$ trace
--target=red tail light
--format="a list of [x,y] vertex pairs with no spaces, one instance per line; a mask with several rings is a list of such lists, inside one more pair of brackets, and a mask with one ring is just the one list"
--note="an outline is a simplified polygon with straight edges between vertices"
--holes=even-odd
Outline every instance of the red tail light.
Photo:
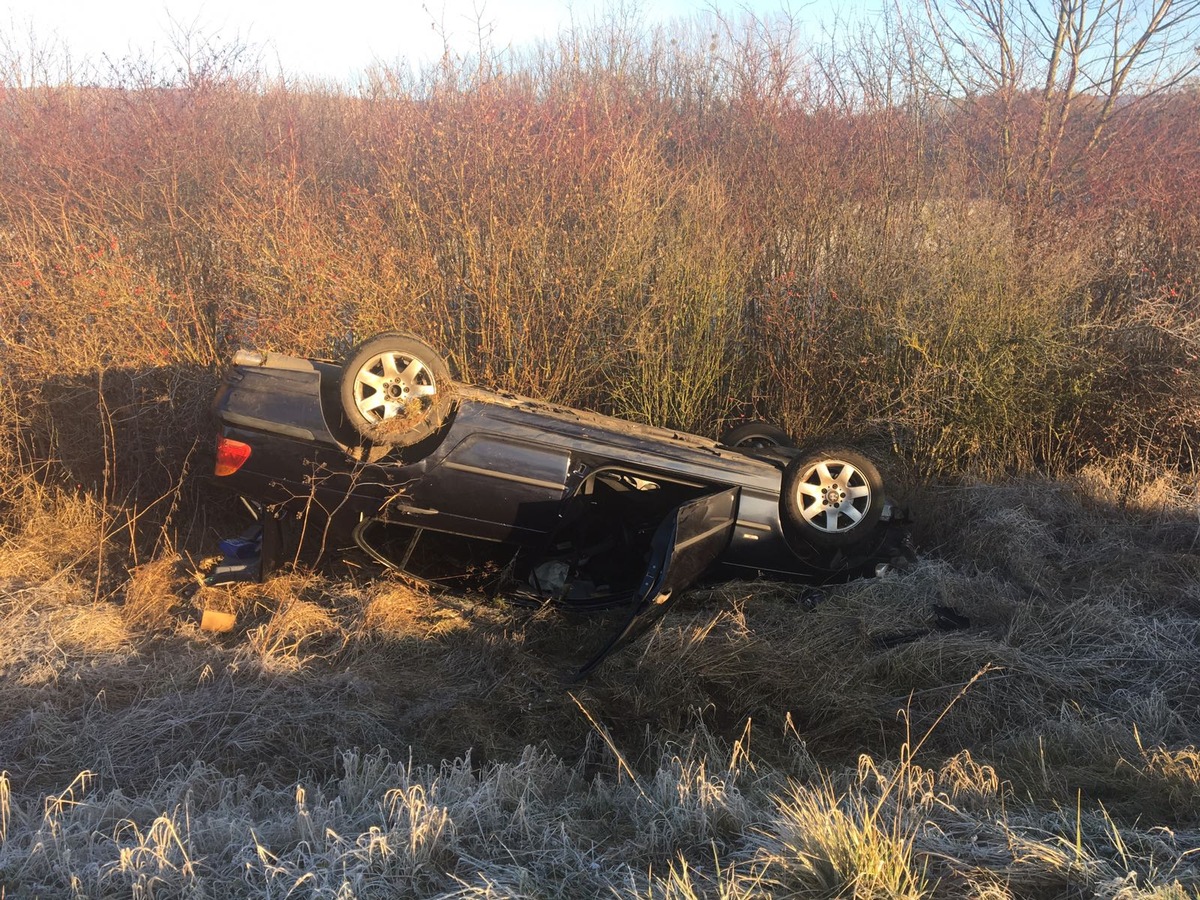
[[218,436],[217,441],[215,471],[215,476],[226,476],[231,475],[238,471],[251,454],[251,448],[248,444],[230,439],[223,436]]

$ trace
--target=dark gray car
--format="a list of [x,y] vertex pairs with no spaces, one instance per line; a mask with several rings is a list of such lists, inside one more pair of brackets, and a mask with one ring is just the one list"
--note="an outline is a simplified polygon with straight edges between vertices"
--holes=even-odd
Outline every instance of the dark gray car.
[[456,383],[437,352],[414,336],[387,332],[360,345],[342,365],[265,353],[240,351],[213,405],[220,426],[216,475],[263,512],[261,535],[235,545],[243,565],[266,571],[285,551],[280,521],[302,519],[307,535],[321,534],[327,547],[352,541],[382,564],[429,583],[582,609],[628,604],[627,622],[585,671],[654,622],[688,586],[703,578],[768,576],[819,583],[870,574],[906,553],[907,519],[887,496],[875,464],[855,450],[835,445],[800,451],[777,429],[756,422],[733,428],[721,442]]

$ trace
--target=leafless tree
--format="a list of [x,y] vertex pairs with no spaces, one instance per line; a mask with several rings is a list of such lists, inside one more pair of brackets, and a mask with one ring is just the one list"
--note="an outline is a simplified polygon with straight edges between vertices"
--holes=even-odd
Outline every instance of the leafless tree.
[[[1187,81],[1200,70],[1200,0],[923,0],[917,19],[908,18],[909,48],[920,58],[920,87],[952,103],[986,101],[991,109],[999,155],[1001,188],[1021,187],[1028,196],[1052,194],[1065,147],[1072,147],[1065,167],[1096,150],[1120,115]],[[1021,112],[1032,113],[1024,125]]]

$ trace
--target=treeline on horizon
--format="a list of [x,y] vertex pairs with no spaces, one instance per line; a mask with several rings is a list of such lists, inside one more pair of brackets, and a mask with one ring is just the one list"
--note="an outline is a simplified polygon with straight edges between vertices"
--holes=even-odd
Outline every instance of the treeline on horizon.
[[186,41],[172,67],[129,60],[101,78],[47,73],[45,61],[6,48],[0,116],[0,469],[142,489],[178,478],[196,438],[207,441],[206,408],[221,365],[241,346],[334,358],[379,329],[412,330],[444,348],[462,379],[708,434],[739,415],[773,419],[805,440],[826,435],[887,441],[925,473],[995,476],[1131,456],[1192,471],[1200,421],[1200,92],[1188,54],[1195,4],[1151,34],[1120,79],[1121,51],[1144,31],[1112,4],[1112,58],[1060,21],[1054,62],[1054,11],[1002,43],[974,19],[939,16],[936,2],[922,21],[888,21],[811,44],[789,18],[703,19],[667,30],[642,29],[620,16],[534,49],[446,59],[418,74],[377,64],[354,89],[264,76],[247,47]]

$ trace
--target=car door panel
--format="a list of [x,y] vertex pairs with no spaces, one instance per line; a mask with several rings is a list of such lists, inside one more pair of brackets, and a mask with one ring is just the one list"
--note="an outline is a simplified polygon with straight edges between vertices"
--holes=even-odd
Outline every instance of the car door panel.
[[576,676],[581,678],[593,671],[609,656],[638,638],[654,625],[686,589],[697,581],[725,550],[735,527],[739,487],[725,489],[687,501],[674,509],[661,523],[653,538],[650,560],[637,596],[624,623],[598,653],[580,668]]
[[526,540],[545,533],[553,527],[566,490],[570,453],[560,448],[543,446],[483,433],[468,436],[454,447],[412,488],[410,497],[401,499],[398,509],[408,505],[424,510],[435,518],[427,522],[429,527],[499,540]]

